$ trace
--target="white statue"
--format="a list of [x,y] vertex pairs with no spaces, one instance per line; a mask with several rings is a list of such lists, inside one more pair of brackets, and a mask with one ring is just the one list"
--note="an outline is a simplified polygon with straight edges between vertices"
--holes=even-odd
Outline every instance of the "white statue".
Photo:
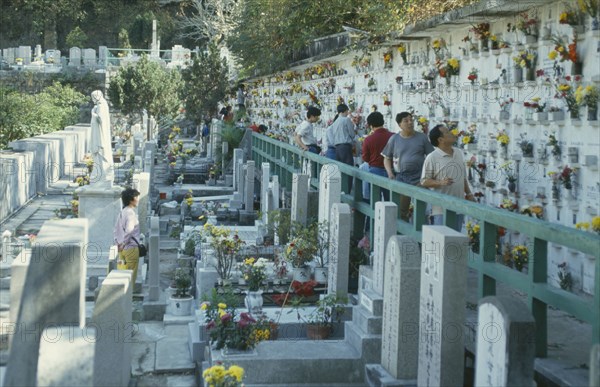
[[91,113],[91,139],[90,150],[94,164],[93,171],[90,179],[92,184],[100,183],[111,186],[114,178],[114,171],[112,154],[110,120],[108,104],[100,90],[92,91],[91,97],[95,105]]

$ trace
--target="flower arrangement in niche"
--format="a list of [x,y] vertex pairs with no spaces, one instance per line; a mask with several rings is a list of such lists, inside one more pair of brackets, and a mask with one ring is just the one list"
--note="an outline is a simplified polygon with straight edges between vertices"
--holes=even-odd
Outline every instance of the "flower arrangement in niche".
[[575,173],[574,170],[567,165],[562,170],[558,175],[558,181],[563,185],[565,189],[569,190],[573,188],[573,184],[572,179]]
[[528,263],[528,258],[529,254],[528,249],[525,245],[517,245],[511,249],[512,262],[514,266],[518,271],[522,271],[524,265]]
[[480,224],[470,221],[466,222],[466,228],[469,240],[469,244],[471,248],[474,253],[479,253],[480,247]]
[[534,64],[536,63],[537,53],[532,50],[521,50],[517,55],[512,58],[514,63],[521,68],[525,68],[529,69],[533,68]]
[[509,23],[508,27],[508,31],[511,32],[517,30],[522,32],[523,34],[537,36],[538,24],[539,22],[536,15],[531,15],[527,12],[524,12],[519,15],[519,20],[513,25]]
[[567,262],[563,262],[557,265],[558,269],[559,286],[564,290],[570,291],[572,288],[573,283],[573,279],[571,273],[568,271],[567,266]]
[[503,173],[506,177],[509,183],[510,182],[516,182],[517,178],[517,173],[515,169],[512,160],[501,165],[500,168]]
[[243,386],[242,380],[244,373],[244,369],[236,365],[231,365],[228,369],[219,362],[216,362],[216,365],[206,369],[202,374],[206,387],[239,387]]
[[572,26],[580,25],[582,24],[582,20],[581,15],[579,11],[570,7],[569,7],[559,14],[559,24],[564,24]]
[[566,42],[560,37],[556,35],[552,35],[552,40],[555,45],[554,49],[548,53],[548,58],[552,60],[557,60],[561,62],[567,61],[569,60],[574,63],[578,62],[577,47],[577,40],[576,36],[573,37],[573,41],[570,43]]
[[393,57],[393,53],[390,49],[389,51],[387,51],[383,54],[384,68],[391,68],[393,65],[393,61],[392,63]]
[[422,77],[424,80],[431,81],[435,80],[436,77],[439,73],[439,71],[435,66],[431,66],[426,69],[426,70],[422,72]]
[[407,65],[407,49],[406,44],[402,43],[401,42],[397,49],[400,54],[403,61],[403,64]]
[[521,139],[519,143],[519,147],[520,147],[523,154],[523,157],[533,157],[533,149],[534,147],[532,142],[525,139],[522,134]]
[[429,121],[425,116],[419,115],[418,114],[416,121],[418,128],[418,130],[426,134],[428,133],[429,125]]
[[514,101],[514,99],[509,97],[504,98],[506,99],[499,100],[499,103],[501,111],[505,111],[507,112],[510,107],[510,106]]
[[479,176],[481,182],[484,178],[486,167],[487,167],[485,163],[478,163],[475,156],[472,156],[471,159],[466,162],[467,167],[474,170]]
[[443,52],[446,50],[446,43],[444,39],[442,38],[437,38],[439,39],[434,39],[431,44],[431,46],[437,59],[440,60],[442,57]]
[[546,106],[546,104],[545,103],[541,104],[540,102],[541,98],[539,97],[533,97],[530,102],[526,100],[523,104],[524,108],[531,109],[537,112],[543,112]]
[[461,40],[466,43],[466,49],[470,52],[478,53],[478,48],[477,46],[472,40],[471,36],[467,35]]
[[266,269],[267,259],[263,258],[259,258],[257,259],[252,257],[246,259],[240,263],[240,270],[242,274],[244,279],[247,282],[249,291],[256,291],[260,289],[261,284],[266,278]]
[[503,128],[502,130],[499,130],[496,136],[496,139],[500,145],[504,148],[508,148],[507,147],[510,141],[510,138]]
[[[491,24],[483,22],[485,23],[480,23],[473,26],[470,30],[470,31],[474,33],[476,39],[487,42],[490,38],[491,34],[490,29],[490,25]],[[484,48],[488,48],[485,45]]]
[[389,97],[387,93],[384,93],[382,99],[383,97],[383,105],[388,107],[391,106],[391,102]]
[[467,79],[472,83],[470,84],[475,84],[475,82],[478,78],[478,71],[477,69],[473,67],[469,73],[469,74],[467,77]]
[[554,98],[560,99],[564,99],[567,105],[569,113],[571,111],[571,117],[579,117],[579,105],[577,102],[572,86],[567,83],[555,83],[556,94],[555,94]]
[[575,92],[575,99],[577,103],[581,106],[587,106],[591,110],[597,110],[598,106],[599,96],[598,88],[593,85],[589,85],[585,87],[579,85]]

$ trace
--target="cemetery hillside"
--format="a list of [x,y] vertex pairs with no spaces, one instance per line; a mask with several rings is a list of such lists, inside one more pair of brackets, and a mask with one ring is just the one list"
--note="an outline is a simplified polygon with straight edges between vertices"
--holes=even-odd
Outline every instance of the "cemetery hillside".
[[600,92],[600,0],[250,0],[5,0],[0,7],[0,386],[231,387],[530,386],[600,386]]

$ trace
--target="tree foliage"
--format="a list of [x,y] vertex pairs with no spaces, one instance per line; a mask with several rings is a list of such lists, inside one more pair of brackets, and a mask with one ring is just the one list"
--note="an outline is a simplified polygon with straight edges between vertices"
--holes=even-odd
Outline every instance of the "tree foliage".
[[199,124],[204,117],[216,115],[218,107],[218,102],[224,99],[228,85],[228,68],[226,60],[221,58],[218,50],[215,45],[209,45],[208,50],[195,57],[191,66],[181,72],[185,83],[183,95],[185,103],[186,117]]
[[10,88],[0,87],[0,149],[5,149],[9,142],[63,129],[66,126],[77,123],[80,115],[80,108],[88,99],[82,94],[76,91],[71,86],[63,86],[59,83],[55,83],[45,89],[41,93],[33,95],[17,92]]
[[179,96],[179,92],[183,84],[180,73],[176,70],[169,70],[163,67],[157,62],[151,60],[144,54],[135,65],[121,67],[116,75],[111,80],[108,92],[108,96],[114,107],[120,110],[124,114],[141,113],[145,109],[149,114],[157,118],[165,116],[170,117],[176,115],[181,103]]

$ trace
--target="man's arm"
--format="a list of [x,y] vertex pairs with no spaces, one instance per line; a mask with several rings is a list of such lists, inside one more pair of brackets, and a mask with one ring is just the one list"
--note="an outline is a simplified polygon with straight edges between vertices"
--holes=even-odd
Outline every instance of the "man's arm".
[[393,171],[392,163],[392,159],[388,158],[389,157],[384,156],[384,166],[386,170],[389,179],[395,179],[395,175]]
[[470,189],[468,182],[468,181],[465,177],[464,182],[464,186],[465,198],[470,201],[475,201],[475,199]]
[[308,147],[305,145],[303,143],[299,134],[297,133],[295,133],[294,136],[295,141],[298,146],[302,149],[304,150],[308,150]]

